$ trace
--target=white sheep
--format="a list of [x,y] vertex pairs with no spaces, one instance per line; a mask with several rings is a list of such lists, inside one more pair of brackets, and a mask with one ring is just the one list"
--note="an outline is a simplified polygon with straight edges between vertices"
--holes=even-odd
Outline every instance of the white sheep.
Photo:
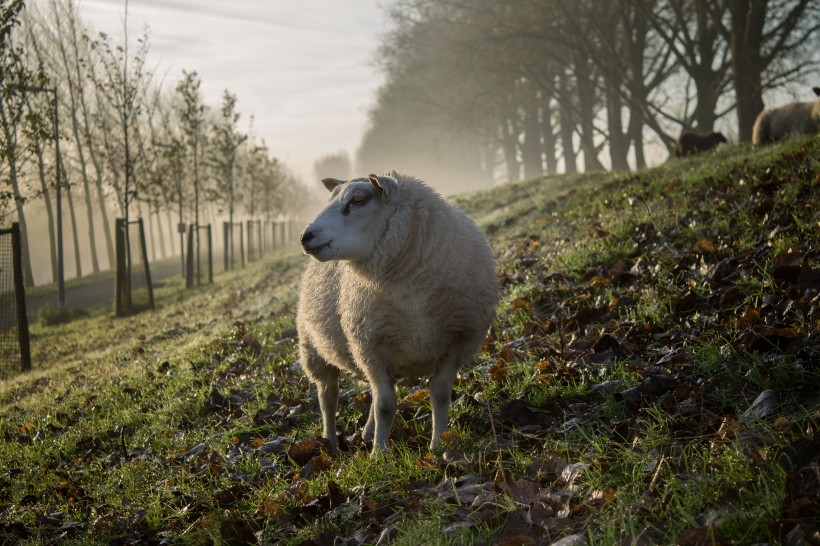
[[473,357],[482,344],[495,312],[497,285],[494,257],[484,236],[474,222],[420,180],[393,172],[390,177],[372,175],[347,182],[329,178],[322,181],[332,193],[330,203],[303,232],[301,239],[304,252],[312,257],[301,280],[297,319],[301,365],[317,388],[323,423],[323,435],[330,453],[338,453],[336,426],[340,369],[370,384],[373,399],[362,437],[374,440],[373,453],[386,451],[396,408],[395,377],[431,376],[432,435],[431,450],[437,446],[448,425],[448,411],[454,380],[461,366]]
[[[798,136],[815,134],[820,132],[820,99],[808,102],[794,102],[775,108],[763,110],[757,117],[753,129],[753,136],[752,140],[754,147]],[[813,88],[814,93],[820,97],[820,89]]]

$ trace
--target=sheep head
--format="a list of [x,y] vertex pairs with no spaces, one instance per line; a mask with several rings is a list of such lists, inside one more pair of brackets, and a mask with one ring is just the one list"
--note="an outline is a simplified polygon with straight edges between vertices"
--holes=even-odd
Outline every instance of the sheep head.
[[371,175],[367,178],[358,178],[348,182],[333,178],[326,178],[321,181],[331,193],[330,202],[307,227],[300,238],[304,253],[319,261],[339,260],[366,261],[372,254],[377,240],[382,231],[381,227],[386,221],[390,213],[390,204],[398,192],[398,185],[394,177]]

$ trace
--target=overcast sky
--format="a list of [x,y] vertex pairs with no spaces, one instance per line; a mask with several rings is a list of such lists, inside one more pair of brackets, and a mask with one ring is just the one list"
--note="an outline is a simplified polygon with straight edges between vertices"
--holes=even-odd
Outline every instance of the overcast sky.
[[[201,78],[204,101],[213,108],[218,108],[225,88],[237,96],[241,130],[246,133],[252,115],[257,140],[265,139],[273,155],[282,160],[308,184],[313,178],[313,161],[321,156],[345,150],[353,159],[367,123],[367,111],[382,80],[372,64],[387,18],[379,0],[128,0],[129,40],[136,40],[147,25],[150,45],[149,62],[165,80],[164,87],[173,90],[183,70],[196,71]],[[104,31],[121,43],[125,0],[79,0],[83,20],[96,32]]]

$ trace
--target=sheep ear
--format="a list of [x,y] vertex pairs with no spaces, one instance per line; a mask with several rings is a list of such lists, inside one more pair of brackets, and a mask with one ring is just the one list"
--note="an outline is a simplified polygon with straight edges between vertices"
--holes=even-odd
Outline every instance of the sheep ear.
[[394,178],[387,176],[382,176],[380,177],[374,174],[370,174],[369,179],[372,185],[381,191],[381,198],[384,203],[388,203],[397,190],[398,183]]
[[332,192],[336,187],[340,185],[345,183],[345,181],[333,178],[325,178],[321,180],[323,184],[327,190]]

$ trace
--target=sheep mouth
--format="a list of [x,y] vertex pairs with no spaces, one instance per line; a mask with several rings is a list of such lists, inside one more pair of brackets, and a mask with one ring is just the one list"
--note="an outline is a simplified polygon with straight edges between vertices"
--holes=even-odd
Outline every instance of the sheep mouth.
[[319,254],[326,249],[330,251],[330,247],[332,240],[325,242],[326,243],[307,245],[303,245],[303,252],[308,255],[315,257]]

